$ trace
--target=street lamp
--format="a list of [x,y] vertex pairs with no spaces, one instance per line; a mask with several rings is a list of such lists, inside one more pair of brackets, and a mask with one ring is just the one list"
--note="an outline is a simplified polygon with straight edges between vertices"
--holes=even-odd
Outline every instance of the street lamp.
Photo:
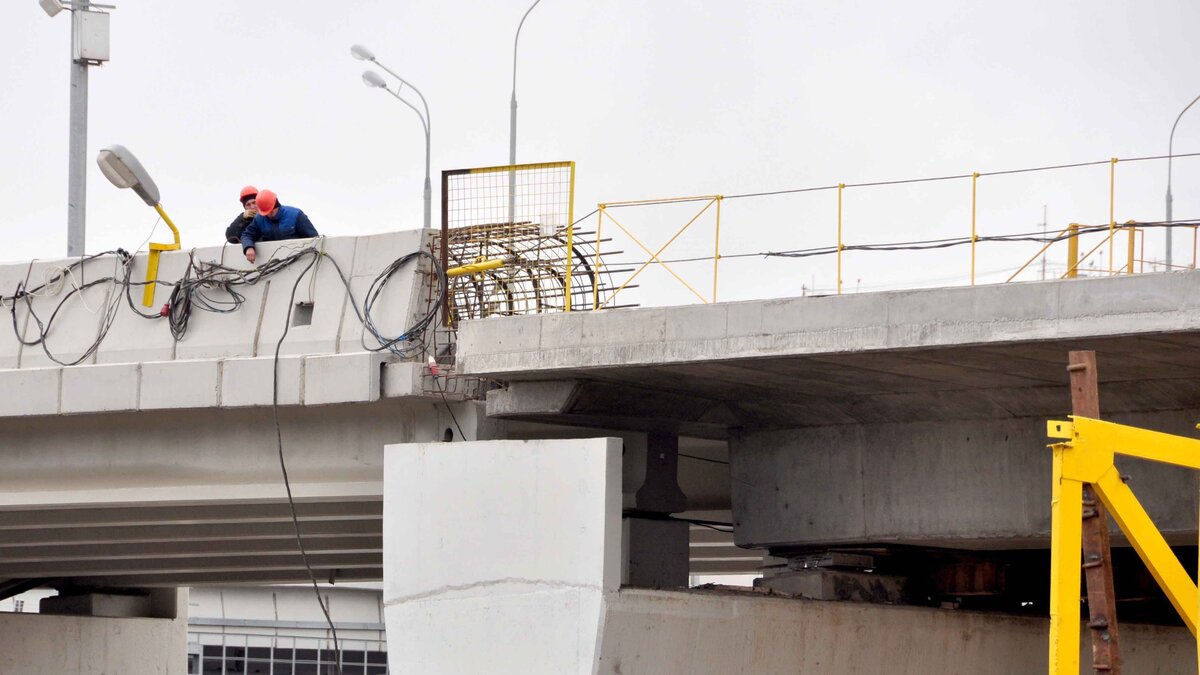
[[96,160],[103,175],[115,186],[122,189],[131,189],[148,205],[154,208],[173,233],[174,242],[170,244],[149,243],[149,250],[146,282],[143,294],[143,306],[153,307],[159,261],[161,252],[181,249],[179,232],[161,205],[159,191],[155,183],[133,153],[121,145],[113,145],[101,150]]
[[[431,191],[430,168],[430,121],[428,105],[424,97],[416,87],[382,64],[377,61],[373,53],[363,45],[354,45],[351,49],[351,53],[354,59],[368,61],[376,65],[400,81],[401,85],[394,91],[389,89],[385,80],[377,73],[373,71],[365,71],[362,76],[364,84],[369,87],[383,89],[403,103],[415,112],[421,120],[425,134],[425,170],[424,193],[424,228],[431,229]],[[420,99],[424,112],[411,103],[400,95],[400,91],[405,85],[414,91]]]
[[517,109],[516,86],[517,54],[520,32],[527,17],[540,2],[542,0],[535,0],[523,16],[514,37],[512,91],[510,103],[510,143],[509,164],[512,165],[516,163],[516,147]]
[[[510,103],[510,141],[509,166],[516,165],[516,140],[517,118],[516,80],[517,52],[520,32],[527,17],[542,0],[536,0],[523,15],[514,38],[512,91]],[[515,216],[515,169],[509,169],[509,178],[508,222],[513,223]]]
[[61,0],[39,0],[40,6],[50,18],[67,8],[72,14],[71,43],[72,47],[69,108],[68,231],[68,256],[83,256],[85,249],[87,113],[88,66],[100,64],[109,60],[109,14],[88,9],[115,9],[115,6],[92,3],[88,0],[65,2]]
[[1172,249],[1173,227],[1171,227],[1172,217],[1172,205],[1173,199],[1171,191],[1171,169],[1173,154],[1173,136],[1176,128],[1184,113],[1198,101],[1200,101],[1200,96],[1196,96],[1178,115],[1172,127],[1169,140],[1168,161],[1168,170],[1166,200],[1166,218],[1167,222],[1166,235],[1166,262],[1167,270],[1171,272],[1172,266]]

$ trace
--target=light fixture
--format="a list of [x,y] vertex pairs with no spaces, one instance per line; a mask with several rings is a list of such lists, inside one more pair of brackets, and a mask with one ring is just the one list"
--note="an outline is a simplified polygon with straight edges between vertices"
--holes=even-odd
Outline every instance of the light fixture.
[[369,49],[364,46],[355,44],[351,48],[351,53],[354,58],[358,60],[375,61],[375,55]]
[[48,16],[53,17],[59,13],[65,8],[63,4],[60,0],[39,0],[39,4],[43,10]]
[[103,175],[116,187],[122,189],[132,189],[148,205],[154,208],[173,233],[174,242],[169,244],[152,242],[148,244],[149,251],[146,281],[143,294],[143,306],[153,307],[157,277],[158,266],[161,252],[181,249],[179,231],[161,205],[159,191],[155,183],[133,153],[121,145],[111,145],[101,150],[96,161]]
[[366,86],[374,88],[387,88],[386,81],[379,74],[374,71],[364,71],[362,75],[362,81]]
[[154,207],[160,204],[160,193],[155,183],[133,153],[121,145],[112,145],[100,151],[96,161],[103,175],[115,186],[122,189],[133,189],[149,206]]

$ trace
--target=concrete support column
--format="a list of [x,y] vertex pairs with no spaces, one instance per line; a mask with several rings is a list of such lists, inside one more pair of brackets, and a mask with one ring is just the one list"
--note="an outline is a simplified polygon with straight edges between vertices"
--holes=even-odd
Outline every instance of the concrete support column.
[[644,482],[635,495],[635,514],[626,515],[623,522],[623,549],[626,555],[622,581],[625,585],[662,588],[687,586],[689,567],[689,528],[686,522],[667,519],[670,514],[685,511],[687,507],[687,498],[678,484],[678,435],[668,432],[652,432],[647,435],[646,469]]
[[187,675],[187,589],[166,588],[134,592],[82,591],[41,600],[41,613],[0,613],[0,673],[19,675],[49,673],[121,673],[125,675]]

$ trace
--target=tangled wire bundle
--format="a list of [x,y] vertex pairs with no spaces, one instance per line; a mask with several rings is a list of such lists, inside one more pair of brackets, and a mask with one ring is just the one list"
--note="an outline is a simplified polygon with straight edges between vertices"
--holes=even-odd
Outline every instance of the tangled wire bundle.
[[[435,257],[423,250],[408,254],[392,262],[373,281],[361,306],[356,300],[349,280],[336,260],[325,253],[319,240],[281,257],[273,257],[251,269],[237,269],[220,263],[198,260],[191,253],[183,277],[176,282],[132,280],[134,256],[121,249],[84,256],[63,267],[53,268],[42,283],[31,286],[28,278],[18,283],[12,295],[0,295],[0,306],[9,309],[12,326],[18,341],[25,346],[40,346],[50,360],[64,366],[78,365],[95,354],[115,320],[122,294],[131,312],[149,321],[166,318],[175,341],[184,339],[195,310],[224,314],[236,312],[246,300],[245,289],[297,265],[302,266],[296,288],[307,273],[314,276],[321,261],[327,260],[333,265],[351,300],[350,304],[363,326],[362,345],[367,351],[386,351],[402,358],[420,357],[427,349],[426,333],[433,322],[445,296],[447,285],[444,271]],[[419,257],[427,257],[438,279],[437,300],[417,321],[397,335],[386,335],[379,329],[373,310],[392,276]],[[52,352],[48,340],[63,309],[73,298],[83,303],[83,293],[89,288],[110,285],[110,291],[101,308],[102,314],[96,337],[78,357],[67,358]],[[146,312],[134,301],[133,290],[152,283],[171,287],[166,312]],[[111,274],[81,283],[84,265],[112,255],[115,269]],[[49,313],[38,314],[34,301],[39,298],[56,296],[60,298]],[[37,334],[25,339],[19,315],[26,315]],[[367,333],[375,341],[368,345]],[[289,302],[288,317],[293,308]]]

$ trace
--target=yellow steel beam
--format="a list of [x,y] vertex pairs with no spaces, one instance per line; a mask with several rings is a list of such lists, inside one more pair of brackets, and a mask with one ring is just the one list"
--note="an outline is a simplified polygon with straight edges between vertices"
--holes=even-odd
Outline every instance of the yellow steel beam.
[[1197,588],[1184,568],[1133,493],[1122,480],[1115,466],[1110,466],[1108,471],[1094,484],[1098,495],[1129,540],[1193,635],[1197,635],[1197,614],[1199,610]]
[[1082,482],[1063,477],[1064,454],[1072,451],[1067,444],[1054,445],[1053,458],[1050,612],[1049,675],[1079,675],[1079,661],[1081,563],[1082,518]]
[[1053,445],[1053,495],[1052,499],[1050,671],[1051,675],[1073,675],[1079,672],[1080,586],[1081,500],[1083,483],[1091,483],[1097,495],[1113,517],[1191,632],[1195,637],[1200,616],[1200,593],[1191,578],[1113,464],[1114,454],[1121,454],[1149,460],[1200,469],[1200,440],[1166,434],[1079,416],[1072,416],[1071,421],[1048,421],[1047,436],[1063,441]]
[[1165,463],[1188,467],[1200,470],[1200,440],[1137,428],[1110,422],[1082,417],[1072,417],[1072,425],[1077,439],[1074,444],[1089,453],[1102,451],[1105,447],[1110,452]]

